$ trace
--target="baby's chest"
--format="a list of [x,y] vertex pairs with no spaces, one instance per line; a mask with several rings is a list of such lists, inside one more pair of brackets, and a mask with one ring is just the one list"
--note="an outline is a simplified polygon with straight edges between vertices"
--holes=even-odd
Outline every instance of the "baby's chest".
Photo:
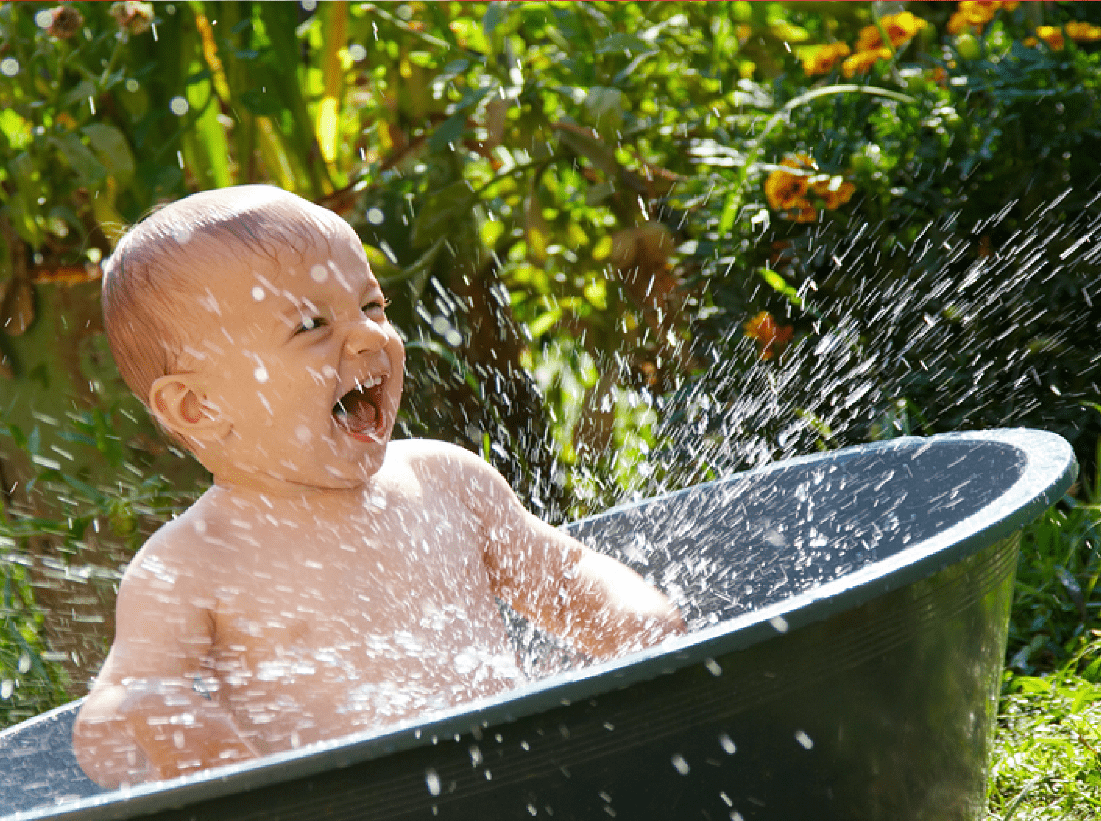
[[213,650],[220,664],[255,671],[270,662],[317,659],[323,665],[360,667],[381,659],[430,654],[437,650],[500,641],[504,631],[480,551],[476,546],[444,542],[447,535],[408,540],[398,549],[383,549],[363,538],[357,543],[348,538],[306,553],[288,551],[252,567],[246,577],[218,592]]

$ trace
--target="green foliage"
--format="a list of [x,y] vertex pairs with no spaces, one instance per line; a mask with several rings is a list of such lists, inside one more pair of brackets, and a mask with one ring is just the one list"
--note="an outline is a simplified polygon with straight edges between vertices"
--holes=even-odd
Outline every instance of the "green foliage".
[[988,809],[991,819],[998,821],[1033,818],[1094,819],[1101,811],[1101,690],[1097,660],[1101,655],[1101,640],[1095,635],[1091,647],[1085,649],[1078,663],[1088,655],[1095,659],[1085,676],[1072,672],[1076,664],[1045,677],[1017,676],[1008,680],[1003,696],[990,781]]
[[3,534],[8,518],[0,510],[0,584],[2,591],[0,602],[0,727],[9,726],[65,701],[64,675],[57,663],[58,659],[46,647],[41,635],[44,616],[36,605],[25,569],[19,562],[19,554],[13,552],[15,541]]
[[1008,656],[1011,667],[1024,673],[1049,671],[1066,663],[1068,658],[1078,656],[1098,622],[1098,612],[1101,608],[1101,500],[1101,490],[1096,475],[1092,486],[1084,488],[1080,498],[1069,497],[1024,531],[1018,570],[1014,612],[1010,627]]

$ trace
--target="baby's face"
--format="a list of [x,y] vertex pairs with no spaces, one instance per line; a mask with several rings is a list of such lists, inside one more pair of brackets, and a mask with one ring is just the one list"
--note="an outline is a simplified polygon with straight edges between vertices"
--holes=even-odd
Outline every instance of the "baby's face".
[[196,298],[196,313],[203,321],[204,338],[198,351],[190,351],[208,387],[208,401],[233,423],[224,455],[234,481],[270,490],[345,489],[359,487],[380,468],[400,404],[405,348],[385,314],[385,298],[353,230],[343,229],[321,236],[303,251],[287,248],[270,257],[258,254],[227,255],[223,271]]

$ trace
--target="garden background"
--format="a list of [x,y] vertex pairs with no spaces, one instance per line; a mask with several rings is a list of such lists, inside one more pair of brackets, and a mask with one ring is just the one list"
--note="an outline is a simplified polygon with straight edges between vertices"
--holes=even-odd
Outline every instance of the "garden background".
[[536,512],[553,522],[794,454],[906,434],[1023,425],[1056,431],[1072,442],[1084,471],[1073,492],[1024,535],[989,802],[993,818],[1095,818],[1101,810],[1101,595],[1099,441],[1101,430],[1101,288],[1097,160],[1101,155],[1101,6],[1089,3],[76,3],[0,5],[0,727],[84,693],[111,639],[114,587],[127,560],[152,529],[204,489],[206,475],[158,434],[114,371],[98,315],[99,266],[122,231],[158,204],[204,188],[269,181],[336,210],[360,232],[408,346],[408,380],[400,433],[456,441],[493,461]]

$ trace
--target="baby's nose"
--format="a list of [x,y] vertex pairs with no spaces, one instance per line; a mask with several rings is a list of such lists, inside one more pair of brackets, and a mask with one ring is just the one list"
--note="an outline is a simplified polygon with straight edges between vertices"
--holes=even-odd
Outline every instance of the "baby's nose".
[[361,320],[352,323],[348,331],[345,341],[345,349],[351,355],[374,352],[384,348],[386,340],[386,333],[379,323],[365,317]]

